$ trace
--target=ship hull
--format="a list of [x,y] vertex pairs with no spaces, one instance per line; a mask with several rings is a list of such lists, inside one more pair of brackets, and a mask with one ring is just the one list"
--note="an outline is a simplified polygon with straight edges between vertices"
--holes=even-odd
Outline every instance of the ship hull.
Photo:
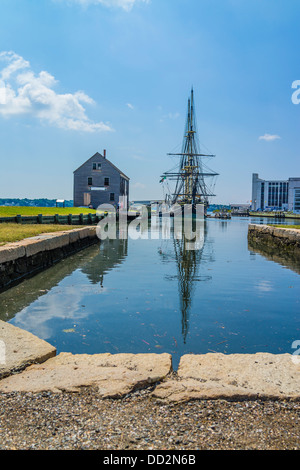
[[161,217],[162,216],[179,217],[186,218],[190,218],[202,220],[206,217],[205,205],[203,204],[187,205],[186,206],[177,204],[173,209],[169,208],[169,210],[165,210],[162,212],[160,212]]

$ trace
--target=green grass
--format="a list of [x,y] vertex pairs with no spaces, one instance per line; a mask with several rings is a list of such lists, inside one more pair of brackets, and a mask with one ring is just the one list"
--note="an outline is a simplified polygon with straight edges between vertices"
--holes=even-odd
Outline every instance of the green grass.
[[62,231],[71,230],[77,228],[82,228],[82,226],[58,225],[30,225],[26,224],[26,225],[11,223],[2,223],[0,226],[0,246],[5,244],[22,240],[26,238],[31,237],[45,233]]
[[0,217],[12,217],[17,215],[28,216],[36,216],[40,214],[47,216],[56,215],[54,214],[64,215],[73,214],[71,215],[87,214],[91,213],[92,214],[96,213],[96,210],[87,208],[75,207],[65,207],[67,208],[59,207],[46,207],[14,206],[0,206]]
[[300,230],[300,225],[276,225],[278,224],[274,225],[273,224],[270,226],[280,227],[278,228],[283,228],[296,229]]
[[[254,212],[250,211],[249,214],[250,216],[259,217],[276,217],[276,216],[275,212]],[[296,214],[291,212],[284,212],[285,218],[300,218],[300,214]],[[277,211],[277,213],[283,212],[281,211]]]

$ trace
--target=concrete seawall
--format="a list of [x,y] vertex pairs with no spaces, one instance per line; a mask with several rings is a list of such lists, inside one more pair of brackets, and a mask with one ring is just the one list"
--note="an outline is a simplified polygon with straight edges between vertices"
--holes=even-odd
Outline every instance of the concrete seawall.
[[33,275],[40,271],[53,265],[64,258],[81,250],[99,241],[99,239],[96,234],[96,226],[89,226],[83,228],[60,232],[48,233],[25,239],[21,241],[7,244],[0,248],[0,292],[17,284],[25,278]]
[[251,245],[258,248],[264,247],[277,250],[279,254],[287,254],[300,259],[300,230],[298,229],[276,227],[267,225],[249,224],[248,231],[248,240]]

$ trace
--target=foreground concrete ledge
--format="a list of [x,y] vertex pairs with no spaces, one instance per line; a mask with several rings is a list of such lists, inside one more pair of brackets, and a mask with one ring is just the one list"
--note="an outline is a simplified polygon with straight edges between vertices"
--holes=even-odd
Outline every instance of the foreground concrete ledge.
[[38,338],[34,335],[26,331],[16,327],[6,322],[0,321],[0,379],[20,370],[24,369],[31,364],[43,362],[56,355],[56,348],[45,341]]
[[81,354],[61,353],[57,355],[54,347],[30,333],[0,320],[0,393],[27,392],[39,393],[45,391],[56,393],[63,392],[77,392],[86,387],[96,387],[101,398],[120,398],[135,390],[155,385],[151,397],[167,402],[182,402],[197,399],[217,399],[240,400],[266,399],[275,400],[300,400],[300,357],[292,354],[275,354],[266,353],[225,355],[220,353],[211,353],[200,355],[185,355],[181,357],[177,373],[172,373],[172,356],[166,353],[156,354]]
[[280,400],[284,399],[291,400],[300,400],[300,360],[296,360],[296,356],[288,354],[275,355],[267,353],[225,355],[220,353],[209,353],[204,355],[186,355],[182,357],[179,366],[177,380],[170,380],[157,386],[153,393],[153,397],[172,402],[177,402],[195,399],[219,399],[242,400],[265,399]]
[[0,392],[35,392],[50,391],[56,393],[64,391],[71,392],[79,392],[82,387],[96,387],[101,398],[119,398],[137,389],[144,388],[165,378],[172,371],[172,357],[168,354],[120,354],[112,355],[108,353],[89,355],[84,354],[76,355],[69,353],[62,353],[57,356],[48,360],[42,364],[32,365],[22,372],[0,380]]

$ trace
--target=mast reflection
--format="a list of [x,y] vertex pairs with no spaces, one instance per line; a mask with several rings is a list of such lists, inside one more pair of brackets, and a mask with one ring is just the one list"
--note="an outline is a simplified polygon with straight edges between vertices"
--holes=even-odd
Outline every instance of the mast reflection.
[[176,237],[176,233],[172,232],[175,236],[169,241],[173,244],[172,248],[167,249],[161,248],[160,253],[164,261],[173,260],[175,259],[177,268],[177,274],[166,276],[170,281],[177,280],[178,282],[178,287],[181,315],[181,327],[183,340],[185,345],[187,338],[190,312],[192,305],[193,298],[195,287],[195,283],[199,281],[207,281],[211,280],[211,276],[199,276],[199,270],[203,256],[205,241],[207,234],[207,226],[205,221],[201,221],[198,225],[197,235],[194,241],[183,235],[181,239]]

